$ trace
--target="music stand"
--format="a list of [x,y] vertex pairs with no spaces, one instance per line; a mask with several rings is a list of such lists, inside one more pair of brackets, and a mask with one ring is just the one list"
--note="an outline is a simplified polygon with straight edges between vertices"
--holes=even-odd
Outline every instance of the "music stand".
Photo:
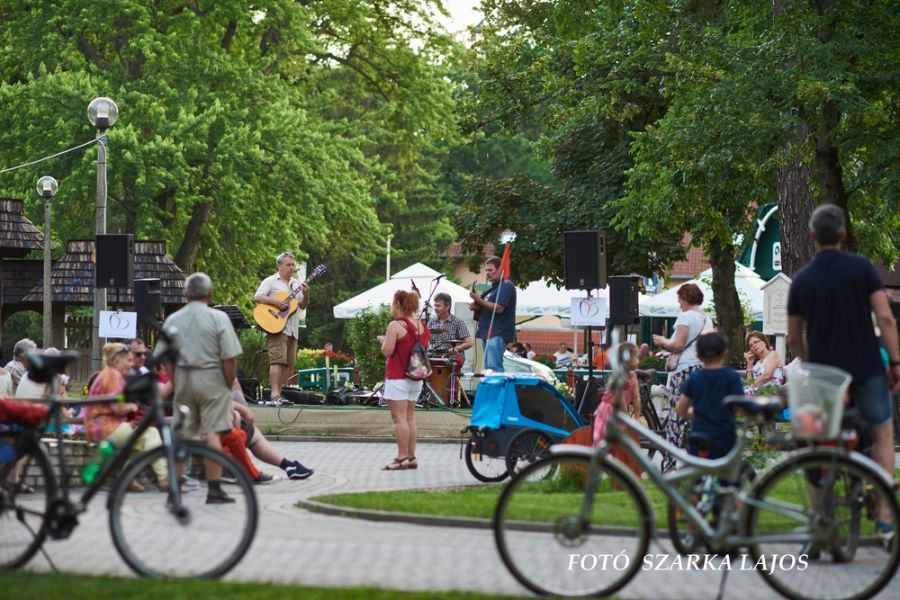
[[217,305],[212,307],[223,312],[229,317],[232,325],[235,330],[249,329],[252,327],[240,310],[237,305]]

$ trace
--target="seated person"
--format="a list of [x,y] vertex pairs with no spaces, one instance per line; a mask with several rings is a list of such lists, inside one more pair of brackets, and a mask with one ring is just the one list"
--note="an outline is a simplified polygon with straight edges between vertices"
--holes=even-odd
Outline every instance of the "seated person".
[[[733,414],[723,402],[726,396],[744,394],[740,375],[734,370],[726,366],[728,340],[720,331],[700,335],[696,343],[697,354],[703,365],[703,369],[692,372],[682,386],[676,408],[676,414],[683,419],[692,416],[692,434],[708,439],[709,444],[707,457],[711,459],[723,457],[730,451],[736,442],[735,421]],[[693,455],[699,455],[701,450],[697,442],[692,440],[689,444],[688,452]]]
[[290,461],[276,451],[269,441],[265,437],[253,424],[254,418],[253,412],[246,406],[243,392],[238,380],[235,380],[234,388],[235,398],[234,402],[235,420],[234,427],[222,440],[225,451],[237,461],[257,484],[264,484],[277,480],[274,476],[261,472],[250,459],[247,450],[264,462],[280,468],[284,471],[289,479],[298,480],[306,479],[313,474],[313,470],[307,468],[297,461]]
[[556,368],[564,368],[572,365],[575,357],[573,352],[569,350],[565,342],[558,343],[558,350],[553,354],[556,361]]
[[[98,442],[105,439],[117,447],[122,447],[135,428],[128,420],[131,413],[138,411],[139,407],[134,403],[111,402],[99,404],[86,404],[83,411],[84,415],[85,433],[88,440]],[[121,393],[125,388],[125,377],[133,365],[132,358],[129,347],[120,343],[107,343],[103,347],[104,368],[98,373],[90,388],[89,396],[103,396]],[[133,454],[154,448],[162,444],[159,432],[156,428],[150,426],[140,437],[132,449]],[[160,490],[165,492],[169,490],[168,469],[165,459],[159,459],[152,464]],[[135,478],[129,485],[129,490],[138,492],[145,491],[144,486]]]

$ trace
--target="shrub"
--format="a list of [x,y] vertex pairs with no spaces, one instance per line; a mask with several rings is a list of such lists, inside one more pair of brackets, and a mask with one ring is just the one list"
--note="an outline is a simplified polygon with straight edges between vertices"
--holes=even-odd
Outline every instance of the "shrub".
[[345,329],[345,338],[350,345],[360,369],[360,375],[363,385],[370,388],[384,378],[385,360],[380,351],[380,346],[373,341],[378,335],[383,335],[388,325],[393,318],[389,307],[383,307],[375,311],[366,309],[348,323]]
[[244,373],[246,377],[257,377],[263,387],[268,385],[269,369],[266,336],[261,329],[249,329],[241,331],[238,335],[243,351],[238,361],[239,367]]
[[655,369],[658,371],[664,371],[665,367],[665,359],[661,357],[650,355],[641,360],[638,365],[638,369]]

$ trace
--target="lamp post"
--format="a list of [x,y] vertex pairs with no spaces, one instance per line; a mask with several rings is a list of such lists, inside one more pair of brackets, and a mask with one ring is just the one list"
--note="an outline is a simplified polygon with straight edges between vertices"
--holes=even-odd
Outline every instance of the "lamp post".
[[[95,231],[96,235],[104,235],[106,231],[107,187],[106,175],[107,143],[106,130],[114,125],[118,117],[118,107],[114,101],[106,97],[98,97],[91,101],[87,109],[87,114],[90,124],[98,129],[97,141],[98,145],[96,217]],[[107,306],[106,288],[95,287],[94,294],[94,315],[92,327],[92,364],[94,372],[100,369],[100,346],[99,335],[100,311],[106,310]],[[97,260],[95,238],[95,270]]]
[[36,188],[38,193],[43,199],[44,206],[43,289],[42,297],[43,305],[43,337],[42,346],[46,348],[52,346],[52,310],[51,253],[52,248],[51,233],[51,200],[58,189],[58,183],[53,177],[43,176],[37,181]]

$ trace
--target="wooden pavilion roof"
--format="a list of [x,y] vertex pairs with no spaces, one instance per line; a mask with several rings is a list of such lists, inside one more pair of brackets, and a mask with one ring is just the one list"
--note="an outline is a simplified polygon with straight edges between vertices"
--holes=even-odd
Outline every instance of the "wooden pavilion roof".
[[24,217],[24,208],[22,200],[7,198],[0,198],[0,257],[22,258],[31,250],[43,250],[43,234],[31,221]]
[[[72,240],[67,243],[65,254],[53,264],[51,274],[53,292],[51,301],[72,305],[92,305],[95,282],[94,240]],[[182,270],[166,255],[166,243],[163,239],[154,241],[136,241],[134,251],[134,279],[160,278],[162,306],[183,304],[183,285],[186,277]],[[107,294],[110,307],[115,305],[126,306],[133,305],[133,290],[124,288],[117,291],[111,288]],[[43,284],[39,267],[38,278],[21,301],[25,303],[42,303]]]

